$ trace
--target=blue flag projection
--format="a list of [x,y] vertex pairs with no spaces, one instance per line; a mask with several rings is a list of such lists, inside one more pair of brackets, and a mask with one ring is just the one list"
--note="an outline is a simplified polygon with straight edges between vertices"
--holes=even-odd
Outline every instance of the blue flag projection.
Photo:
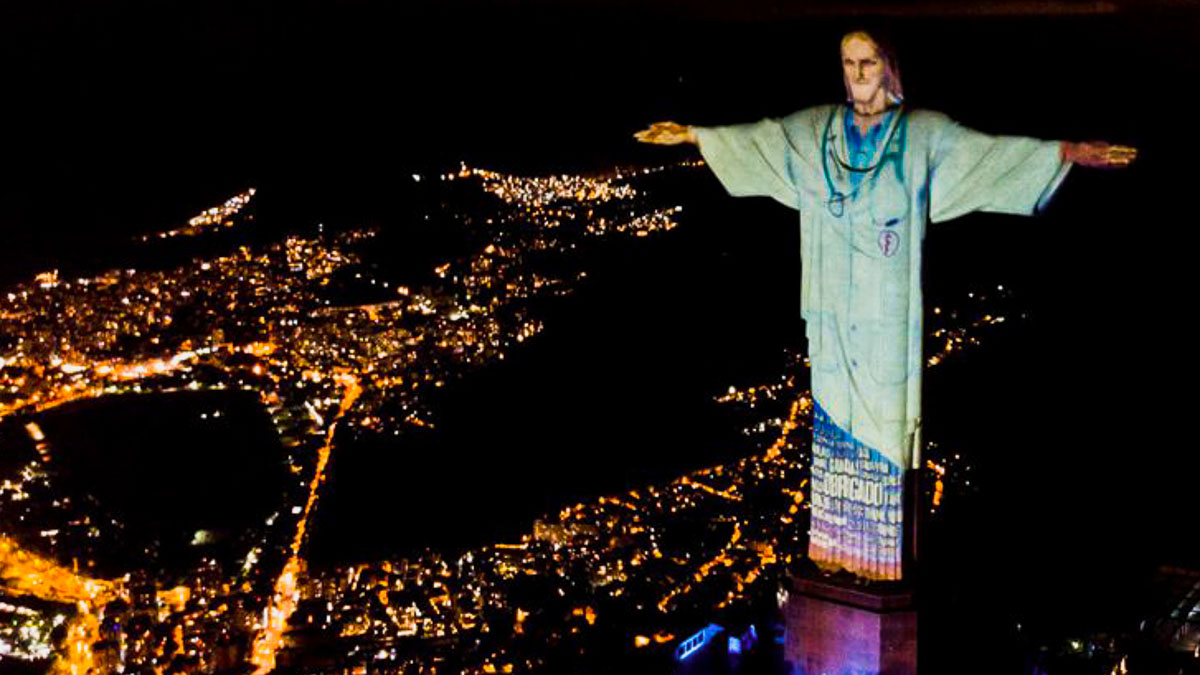
[[[814,428],[809,556],[825,569],[843,569],[871,579],[900,579],[903,548],[903,472],[920,464],[923,304],[921,283],[922,245],[927,223],[945,221],[973,211],[1032,214],[1048,200],[1069,169],[1059,142],[1020,137],[997,137],[975,132],[934,111],[908,110],[900,101],[898,81],[886,86],[891,68],[879,67],[874,80],[847,67],[847,89],[856,106],[862,97],[875,97],[884,104],[856,120],[855,106],[841,104],[812,107],[782,118],[734,126],[690,128],[707,163],[732,196],[769,196],[800,213],[802,312],[806,325],[816,417]],[[856,47],[853,36],[843,43],[844,58]],[[873,44],[862,61],[876,58]]]

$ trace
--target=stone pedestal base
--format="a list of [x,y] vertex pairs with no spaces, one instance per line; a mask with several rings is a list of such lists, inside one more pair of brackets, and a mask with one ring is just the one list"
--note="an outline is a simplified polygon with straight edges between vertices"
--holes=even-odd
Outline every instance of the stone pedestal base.
[[837,585],[820,579],[797,578],[784,610],[786,625],[785,659],[790,663],[793,675],[915,675],[917,671],[916,655],[917,617],[911,589],[876,591],[855,587]]

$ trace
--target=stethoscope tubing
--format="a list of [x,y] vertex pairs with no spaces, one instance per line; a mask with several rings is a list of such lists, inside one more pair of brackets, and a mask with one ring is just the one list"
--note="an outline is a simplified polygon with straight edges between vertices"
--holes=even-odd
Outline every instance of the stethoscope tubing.
[[[840,108],[835,106],[829,114],[822,137],[822,170],[827,186],[829,197],[827,201],[827,208],[834,217],[841,218],[845,210],[845,202],[850,198],[855,196],[861,187],[861,183],[849,193],[843,193],[834,186],[830,173],[829,160],[829,144],[833,122]],[[842,167],[849,171],[865,173],[873,172],[877,174],[884,162],[889,148],[902,122],[902,117],[907,111],[900,105],[890,126],[887,137],[880,147],[875,163],[871,166],[862,168],[853,167],[842,160],[838,155],[833,159]],[[875,176],[871,176],[868,180],[872,180]]]

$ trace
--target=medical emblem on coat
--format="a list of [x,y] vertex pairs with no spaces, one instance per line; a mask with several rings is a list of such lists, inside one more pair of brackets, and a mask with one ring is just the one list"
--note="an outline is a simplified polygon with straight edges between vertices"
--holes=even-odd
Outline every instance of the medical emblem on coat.
[[882,254],[886,257],[890,257],[894,256],[899,247],[900,241],[899,235],[892,229],[887,229],[880,232],[878,243]]

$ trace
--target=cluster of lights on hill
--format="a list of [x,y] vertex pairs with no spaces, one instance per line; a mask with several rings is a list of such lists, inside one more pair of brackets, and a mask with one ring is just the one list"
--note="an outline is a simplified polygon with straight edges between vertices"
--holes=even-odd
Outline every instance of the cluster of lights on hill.
[[242,209],[246,207],[256,193],[256,188],[251,188],[230,198],[220,205],[212,207],[189,219],[186,225],[180,227],[151,234],[142,235],[138,240],[145,242],[155,239],[166,239],[183,236],[195,236],[205,234],[222,227],[232,227],[235,223],[235,217]]

